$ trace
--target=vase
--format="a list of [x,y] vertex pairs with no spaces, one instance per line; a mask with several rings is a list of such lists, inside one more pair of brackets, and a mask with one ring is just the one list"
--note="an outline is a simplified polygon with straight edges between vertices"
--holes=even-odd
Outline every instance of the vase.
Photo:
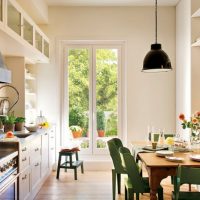
[[190,138],[190,142],[191,148],[193,152],[199,152],[200,148],[200,132],[196,130],[192,130],[191,133]]

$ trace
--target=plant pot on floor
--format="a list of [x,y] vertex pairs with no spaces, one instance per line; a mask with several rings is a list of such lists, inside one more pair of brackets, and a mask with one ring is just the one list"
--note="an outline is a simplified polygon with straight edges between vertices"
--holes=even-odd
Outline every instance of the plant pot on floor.
[[82,131],[72,131],[73,138],[78,138],[82,136]]
[[105,137],[105,131],[103,130],[99,130],[97,131],[98,133],[98,137]]

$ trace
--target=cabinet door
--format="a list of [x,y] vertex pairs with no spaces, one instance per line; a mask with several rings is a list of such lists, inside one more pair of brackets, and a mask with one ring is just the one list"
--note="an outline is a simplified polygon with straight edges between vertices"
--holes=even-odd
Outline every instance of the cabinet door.
[[42,51],[42,37],[36,30],[35,32],[35,46],[41,53]]
[[23,37],[29,44],[33,45],[33,26],[25,19],[23,19]]
[[22,26],[21,21],[21,13],[12,5],[10,1],[8,1],[7,4],[7,26],[10,28],[16,33],[20,36],[21,36],[21,26],[22,28],[21,24]]
[[40,182],[41,178],[41,164],[40,160],[36,161],[35,161],[32,166],[32,189],[34,193],[34,190],[37,190],[37,187]]
[[48,133],[44,133],[42,136],[42,145],[41,150],[42,148],[42,153],[41,157],[42,155],[41,168],[41,173],[42,177],[45,176],[48,171],[49,165],[49,157],[48,153],[49,154],[48,150],[49,144],[49,138]]
[[31,190],[30,175],[30,168],[29,168],[23,172],[19,177],[19,199],[22,200],[26,200],[30,199],[31,194]]
[[41,136],[37,136],[31,143],[31,149],[30,158],[31,164],[35,163],[35,160],[41,160]]

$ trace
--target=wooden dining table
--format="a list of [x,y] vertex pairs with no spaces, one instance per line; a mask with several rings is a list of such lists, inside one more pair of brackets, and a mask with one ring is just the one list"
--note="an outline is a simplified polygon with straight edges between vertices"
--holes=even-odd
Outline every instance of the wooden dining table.
[[142,152],[137,155],[139,159],[143,162],[147,170],[149,176],[150,192],[150,200],[157,200],[157,195],[156,197],[157,190],[160,184],[163,179],[169,176],[176,176],[178,166],[181,165],[192,167],[200,167],[200,162],[191,160],[190,157],[191,154],[195,154],[192,152],[175,152],[173,156],[182,158],[185,160],[182,162],[174,162],[166,160],[166,158],[157,156],[155,152],[150,153],[146,153]]

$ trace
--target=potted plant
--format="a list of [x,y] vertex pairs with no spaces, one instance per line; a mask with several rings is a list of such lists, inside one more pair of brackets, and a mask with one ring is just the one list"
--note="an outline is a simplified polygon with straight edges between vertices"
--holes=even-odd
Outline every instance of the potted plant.
[[24,128],[25,122],[25,118],[23,117],[17,117],[15,120],[15,131],[22,131]]
[[80,126],[74,125],[69,127],[72,133],[73,137],[73,138],[77,138],[82,136],[82,128]]
[[97,114],[97,128],[98,136],[100,137],[104,137],[105,135],[105,116],[104,111],[98,111]]
[[16,117],[12,114],[10,115],[9,115],[5,118],[4,123],[4,132],[13,131],[14,131]]

